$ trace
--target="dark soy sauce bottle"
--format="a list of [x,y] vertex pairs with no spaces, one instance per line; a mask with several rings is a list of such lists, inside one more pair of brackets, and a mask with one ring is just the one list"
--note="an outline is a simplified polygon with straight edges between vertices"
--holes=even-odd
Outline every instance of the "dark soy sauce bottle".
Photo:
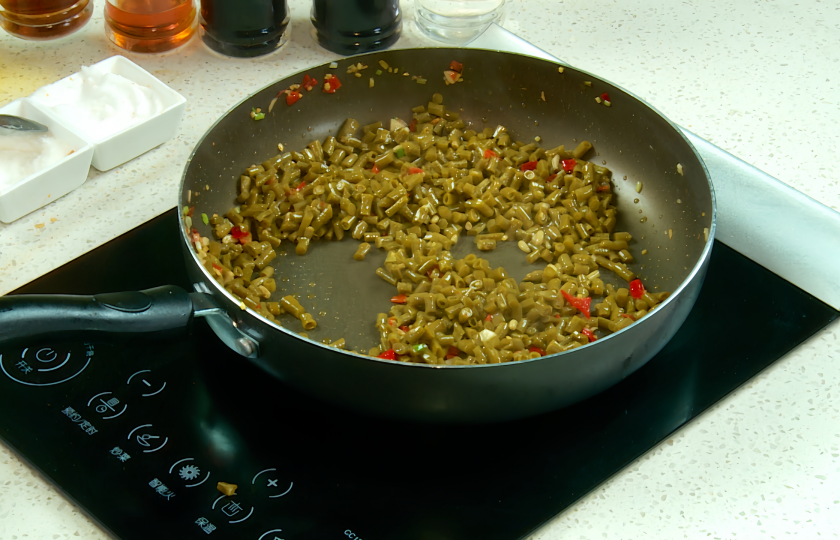
[[202,40],[209,48],[226,56],[239,57],[255,57],[270,53],[281,47],[289,39],[286,32],[290,18],[289,11],[286,0],[202,0],[200,14],[200,31]]
[[322,47],[333,52],[344,55],[350,55],[387,48],[394,44],[400,37],[402,26],[402,18],[398,0],[313,0],[311,19],[314,29],[313,36]]

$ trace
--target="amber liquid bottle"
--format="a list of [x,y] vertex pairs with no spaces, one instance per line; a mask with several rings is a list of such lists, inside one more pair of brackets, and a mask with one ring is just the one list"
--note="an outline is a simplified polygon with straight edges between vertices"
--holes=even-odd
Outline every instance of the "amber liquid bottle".
[[92,16],[93,0],[0,0],[0,26],[10,34],[19,38],[29,40],[51,40],[72,34],[84,26]]
[[196,31],[196,9],[194,0],[106,0],[104,13],[106,34],[113,43],[127,51],[146,53],[157,53],[173,49],[187,42]]

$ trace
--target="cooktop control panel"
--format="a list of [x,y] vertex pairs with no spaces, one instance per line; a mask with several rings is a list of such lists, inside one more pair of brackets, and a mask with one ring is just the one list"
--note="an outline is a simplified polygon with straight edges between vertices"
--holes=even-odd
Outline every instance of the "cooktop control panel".
[[[5,347],[0,355],[2,408],[9,416],[27,418],[33,423],[15,443],[53,466],[49,473],[62,477],[62,485],[85,506],[106,506],[104,512],[124,514],[121,518],[136,519],[132,527],[174,538],[203,538],[207,536],[261,540],[284,540],[299,537],[301,526],[283,515],[302,502],[294,500],[301,488],[295,485],[294,465],[284,450],[291,442],[274,438],[282,429],[276,419],[266,418],[265,403],[253,397],[247,389],[233,383],[217,397],[195,392],[200,374],[191,372],[188,360],[180,355],[125,347],[107,343],[82,342],[44,343]],[[225,404],[243,403],[248,423],[260,417],[269,444],[262,456],[254,456],[243,444],[234,419],[219,415],[212,400]],[[338,528],[326,537],[340,538],[346,530]],[[141,508],[156,507],[156,515],[144,515]],[[220,481],[227,490],[224,494],[218,487]],[[130,509],[139,500],[143,505]]]

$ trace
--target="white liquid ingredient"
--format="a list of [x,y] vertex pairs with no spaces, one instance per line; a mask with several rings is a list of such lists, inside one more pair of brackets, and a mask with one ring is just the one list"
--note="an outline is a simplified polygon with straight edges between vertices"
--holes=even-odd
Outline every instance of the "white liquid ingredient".
[[165,107],[160,97],[148,87],[142,86],[119,75],[102,71],[98,68],[84,66],[79,74],[37,90],[31,97],[51,108],[59,116],[94,142],[98,142],[128,127],[146,120],[162,112]]
[[481,17],[494,12],[502,7],[505,2],[502,0],[418,0],[421,8],[433,13],[446,17],[457,18],[466,18]]
[[71,153],[72,149],[70,145],[58,139],[51,133],[25,133],[9,132],[8,134],[0,132],[0,191],[12,185],[34,173],[42,171]]

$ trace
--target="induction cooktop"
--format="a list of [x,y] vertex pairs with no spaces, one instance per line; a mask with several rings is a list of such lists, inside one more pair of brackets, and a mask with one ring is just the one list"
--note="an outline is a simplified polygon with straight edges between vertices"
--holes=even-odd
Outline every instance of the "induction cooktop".
[[[96,335],[0,344],[0,438],[105,529],[122,540],[211,538],[257,540],[328,539],[515,539],[524,537],[837,317],[838,312],[717,241],[703,289],[688,319],[670,343],[646,365],[614,387],[575,406],[534,418],[497,425],[446,427],[411,424],[364,417],[315,400],[281,384],[226,348],[201,320],[196,322],[188,335],[164,340],[122,339],[106,341]],[[15,293],[95,294],[174,284],[190,289],[178,242],[176,212],[172,210],[24,287]],[[230,497],[216,489],[219,481],[238,486]],[[749,332],[738,322],[743,313],[752,313]]]

